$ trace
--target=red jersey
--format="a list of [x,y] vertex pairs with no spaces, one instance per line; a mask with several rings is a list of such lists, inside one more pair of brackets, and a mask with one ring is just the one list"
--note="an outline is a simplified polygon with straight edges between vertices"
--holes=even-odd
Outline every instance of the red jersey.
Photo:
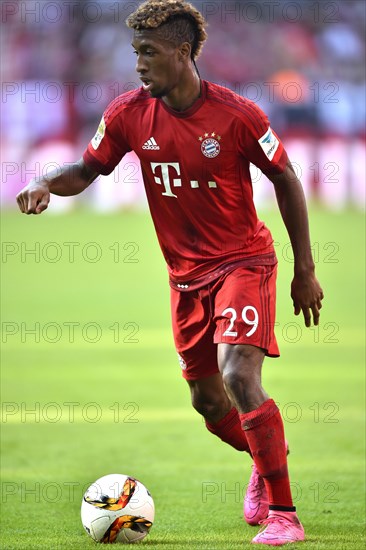
[[249,169],[250,161],[267,175],[283,173],[288,158],[282,144],[269,125],[267,117],[256,104],[216,84],[202,81],[201,95],[189,109],[179,112],[168,107],[161,99],[153,98],[141,88],[121,95],[107,107],[97,132],[83,156],[85,163],[101,174],[108,175],[127,152],[134,150],[140,160],[144,182],[151,213],[160,245],[167,264],[172,285],[182,289],[192,289],[192,283],[205,282],[228,270],[238,262],[275,263],[272,237],[264,223],[258,220],[253,200],[252,183]]

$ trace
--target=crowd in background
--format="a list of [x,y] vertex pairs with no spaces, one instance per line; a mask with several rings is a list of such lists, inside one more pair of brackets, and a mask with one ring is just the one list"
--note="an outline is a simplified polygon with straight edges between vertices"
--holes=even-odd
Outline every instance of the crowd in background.
[[[307,193],[337,207],[351,201],[360,206],[364,199],[365,95],[365,0],[311,1],[262,0],[249,2],[219,1],[192,2],[207,16],[209,37],[197,64],[202,77],[232,89],[259,104],[269,116],[272,125],[295,157],[305,182]],[[95,132],[104,109],[115,96],[141,85],[134,70],[135,60],[131,45],[131,31],[125,27],[125,19],[137,6],[139,2],[39,1],[2,1],[1,11],[2,89],[1,97],[2,199],[4,204],[13,204],[15,192],[24,185],[35,172],[79,158]],[[98,186],[88,199],[97,206],[142,204],[141,181],[137,159],[133,156],[124,161],[120,174]]]

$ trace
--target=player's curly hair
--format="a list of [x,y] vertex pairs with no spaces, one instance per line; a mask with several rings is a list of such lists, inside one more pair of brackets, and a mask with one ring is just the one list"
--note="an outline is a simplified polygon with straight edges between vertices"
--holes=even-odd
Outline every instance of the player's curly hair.
[[206,25],[206,21],[200,12],[189,2],[176,0],[147,0],[138,7],[136,11],[129,16],[126,21],[127,26],[135,30],[156,29],[161,38],[171,42],[177,47],[184,42],[188,42],[191,46],[191,57],[194,61],[199,55],[207,36],[205,29]]

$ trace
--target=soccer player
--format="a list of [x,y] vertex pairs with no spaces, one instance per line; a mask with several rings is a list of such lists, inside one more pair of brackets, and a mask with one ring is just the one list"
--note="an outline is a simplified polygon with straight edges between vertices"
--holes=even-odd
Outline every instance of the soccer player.
[[313,322],[317,326],[323,293],[315,276],[310,244],[307,210],[302,188],[278,136],[270,127],[267,117],[255,104],[222,87],[201,79],[195,64],[207,35],[203,16],[189,2],[172,0],[147,0],[126,21],[134,31],[132,45],[136,55],[136,68],[143,85],[118,97],[107,107],[96,133],[79,162],[54,172],[46,178],[34,179],[16,196],[21,212],[37,215],[47,208],[51,193],[65,196],[79,194],[101,174],[110,174],[128,151],[135,151],[140,160],[148,200],[157,235],[169,271],[173,333],[183,375],[189,384],[193,406],[205,419],[208,430],[236,449],[249,453],[253,460],[253,468],[244,505],[244,518],[252,525],[262,523],[262,528],[251,542],[278,545],[304,540],[304,531],[292,502],[287,463],[287,447],[280,411],[261,385],[261,368],[265,356],[277,357],[279,352],[274,333],[276,260],[271,234],[263,222],[258,220],[253,200],[249,166],[251,162],[261,169],[273,183],[280,211],[291,241],[295,260],[291,294],[296,315],[302,312],[307,327]]

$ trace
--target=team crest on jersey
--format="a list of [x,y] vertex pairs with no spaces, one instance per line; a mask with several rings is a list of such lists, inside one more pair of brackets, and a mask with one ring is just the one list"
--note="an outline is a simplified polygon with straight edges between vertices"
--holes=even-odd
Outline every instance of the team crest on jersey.
[[94,150],[97,150],[105,134],[106,125],[105,123],[104,118],[102,118],[97,130],[97,131],[91,142],[91,144]]
[[214,132],[210,133],[206,133],[198,138],[201,143],[201,153],[208,158],[214,158],[218,156],[220,152],[220,146],[219,141],[221,140],[221,136],[218,135]]

